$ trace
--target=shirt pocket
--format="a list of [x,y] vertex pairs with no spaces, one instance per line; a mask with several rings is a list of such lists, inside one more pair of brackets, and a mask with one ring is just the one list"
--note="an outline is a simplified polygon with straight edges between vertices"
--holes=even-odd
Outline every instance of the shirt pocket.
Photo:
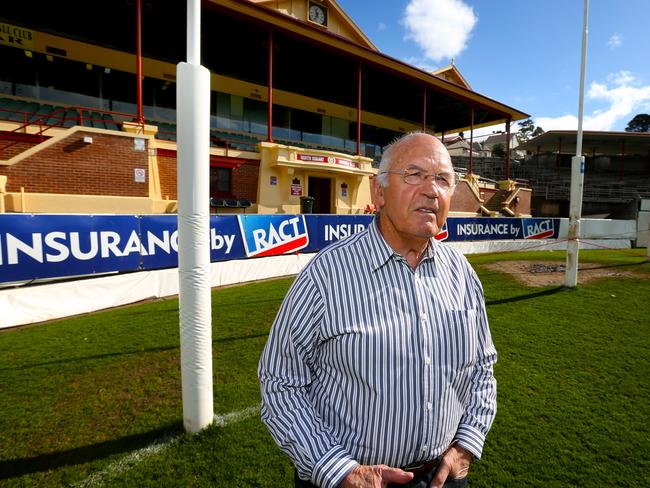
[[476,314],[476,310],[464,310],[446,310],[444,314],[445,323],[442,329],[441,343],[443,347],[441,353],[444,359],[444,364],[459,372],[475,364],[476,359],[478,339],[477,335]]

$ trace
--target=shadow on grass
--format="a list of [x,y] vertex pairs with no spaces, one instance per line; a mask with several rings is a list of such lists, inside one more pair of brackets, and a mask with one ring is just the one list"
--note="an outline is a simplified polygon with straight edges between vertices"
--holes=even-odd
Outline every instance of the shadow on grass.
[[4,371],[19,370],[26,370],[26,369],[52,365],[70,363],[77,363],[81,361],[85,361],[103,359],[107,358],[140,354],[154,352],[160,352],[169,350],[178,349],[179,345],[175,345],[171,346],[157,347],[147,349],[143,349],[101,354],[97,355],[83,356],[78,356],[62,359],[18,366],[5,368],[0,368],[0,372]]
[[541,291],[513,297],[498,300],[486,301],[486,306],[497,305],[516,302],[521,301],[538,298],[540,297],[553,295],[559,292],[566,291],[570,290],[564,286],[559,286],[553,288]]
[[[20,371],[39,367],[70,363],[77,363],[83,361],[89,361],[122,356],[136,355],[146,353],[159,352],[173,350],[177,350],[181,347],[177,345],[150,348],[94,355],[86,356],[77,356],[69,358],[17,366],[14,367],[0,368],[0,372],[7,371]],[[254,334],[242,336],[236,336],[219,338],[212,341],[213,344],[231,342],[242,340],[255,339],[268,336],[268,332],[258,334]]]
[[[584,268],[590,270],[605,269],[623,267],[639,267],[650,264],[650,262],[644,259],[644,260],[637,262],[628,263],[610,264],[604,264],[600,266],[596,266],[588,268]],[[584,261],[585,263],[589,263],[589,261]]]
[[0,480],[13,478],[72,465],[84,464],[118,454],[134,451],[145,447],[162,438],[178,435],[183,432],[181,421],[145,433],[129,436],[72,449],[29,457],[0,461]]
[[232,342],[236,341],[243,340],[255,339],[263,337],[267,337],[269,333],[267,330],[266,332],[258,334],[252,334],[244,336],[235,336],[218,338],[213,340],[213,344],[219,343]]

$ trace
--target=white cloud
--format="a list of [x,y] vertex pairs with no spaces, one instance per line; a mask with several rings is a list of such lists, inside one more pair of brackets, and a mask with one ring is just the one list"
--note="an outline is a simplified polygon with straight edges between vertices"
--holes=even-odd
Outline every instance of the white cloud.
[[[634,76],[629,71],[621,71],[608,75],[606,83],[592,82],[587,91],[586,95],[589,100],[604,102],[605,108],[594,109],[591,113],[584,116],[583,123],[583,130],[611,131],[620,122],[627,123],[635,114],[643,112],[650,103],[650,85],[640,86]],[[535,119],[535,125],[540,126],[545,130],[577,130],[578,120],[576,115],[568,114],[558,117],[539,117]]]
[[422,70],[430,73],[439,69],[440,66],[432,64],[425,59],[417,57],[409,57],[403,60],[404,62],[410,65],[418,68]]
[[436,62],[457,56],[466,46],[473,28],[478,20],[472,8],[467,5],[461,0],[410,0],[406,8],[402,21],[407,30],[406,39],[414,41],[423,51],[425,57]]
[[609,39],[608,41],[608,45],[611,51],[621,46],[623,42],[623,39],[621,35],[617,34],[613,34]]
[[635,77],[633,76],[631,72],[624,70],[614,73],[610,73],[607,77],[608,82],[618,86],[622,86],[634,84],[636,83]]
[[383,22],[380,22],[377,27],[377,32],[382,32],[386,30],[387,29],[387,25]]
[[[576,116],[572,115],[566,115],[558,117],[539,117],[534,119],[535,126],[541,127],[544,131],[555,130],[576,130],[578,125],[578,120]],[[584,121],[583,123],[583,129],[584,127]]]

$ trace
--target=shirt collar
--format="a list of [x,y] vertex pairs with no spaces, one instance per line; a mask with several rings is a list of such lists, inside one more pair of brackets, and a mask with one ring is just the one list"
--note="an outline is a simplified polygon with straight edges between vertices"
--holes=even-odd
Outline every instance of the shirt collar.
[[[378,269],[391,259],[402,257],[392,249],[382,236],[379,229],[379,214],[377,214],[371,223],[368,228],[368,234],[371,266],[373,271]],[[426,260],[435,258],[437,248],[440,244],[433,238],[431,238],[421,262]]]

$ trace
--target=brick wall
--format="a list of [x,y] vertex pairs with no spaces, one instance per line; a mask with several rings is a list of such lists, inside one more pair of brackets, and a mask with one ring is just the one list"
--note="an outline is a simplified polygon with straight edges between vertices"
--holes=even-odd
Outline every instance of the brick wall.
[[531,209],[532,191],[520,191],[518,194],[519,202],[513,202],[511,205],[511,209],[516,213],[531,214]]
[[259,173],[259,161],[250,161],[232,170],[232,178],[231,182],[233,195],[238,198],[248,199],[252,202],[257,202],[257,192]]
[[[234,197],[243,199],[247,199],[252,202],[256,202],[259,171],[259,161],[252,160],[232,169],[231,182],[231,191]],[[160,182],[161,192],[163,199],[167,196],[173,200],[177,199],[177,162],[176,153],[172,151],[162,150],[158,150],[158,165],[160,177]]]
[[[145,183],[135,183],[134,172],[136,168],[147,169],[147,152],[134,150],[134,138],[80,131],[30,156],[11,166],[4,167],[0,166],[0,174],[8,177],[7,192],[18,192],[22,186],[29,193],[75,194],[142,197],[148,196],[148,175]],[[249,161],[232,170],[232,192],[234,196],[256,202],[259,171],[259,161]],[[175,151],[158,150],[158,166],[162,198],[177,199],[177,161]],[[11,147],[12,153],[19,153],[35,144],[22,142]],[[90,145],[83,142],[84,136],[92,137],[93,141]]]
[[158,166],[160,181],[161,195],[163,199],[167,197],[171,200],[177,200],[177,160],[175,156],[167,155],[161,155],[162,151],[158,151]]
[[457,186],[452,197],[450,210],[457,212],[473,212],[475,213],[479,211],[480,204],[466,182],[461,181]]
[[[3,147],[0,150],[0,160],[8,160],[17,155],[29,149],[39,143],[35,142],[29,142],[5,140],[3,139],[0,143]],[[4,146],[9,146],[5,148]]]
[[[8,177],[7,192],[18,192],[22,186],[26,192],[42,193],[102,195],[144,197],[148,196],[148,173],[144,183],[135,183],[134,169],[148,169],[147,151],[134,151],[134,138],[79,131],[14,165],[7,167],[0,167],[0,173]],[[86,144],[83,140],[85,135],[93,138],[92,144]]]

